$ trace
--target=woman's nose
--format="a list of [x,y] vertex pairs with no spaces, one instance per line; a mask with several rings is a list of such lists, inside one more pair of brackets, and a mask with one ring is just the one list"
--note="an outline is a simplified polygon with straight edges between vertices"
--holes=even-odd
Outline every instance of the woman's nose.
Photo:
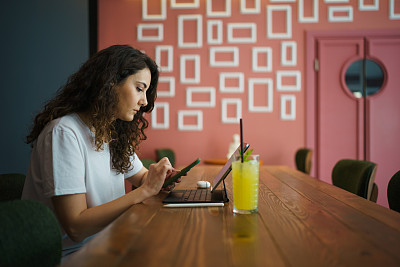
[[144,107],[145,105],[146,107],[148,103],[147,100],[146,94],[143,94],[143,97],[140,99],[139,104]]

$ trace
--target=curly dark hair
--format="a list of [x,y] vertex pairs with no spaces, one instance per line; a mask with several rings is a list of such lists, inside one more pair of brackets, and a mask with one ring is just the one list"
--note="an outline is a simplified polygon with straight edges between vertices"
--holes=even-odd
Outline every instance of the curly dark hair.
[[[102,150],[104,143],[108,141],[112,160],[112,166],[119,173],[127,172],[131,167],[130,158],[139,147],[139,143],[147,138],[144,131],[150,123],[143,117],[144,113],[150,113],[153,109],[157,94],[156,90],[158,82],[159,73],[157,65],[152,59],[140,51],[128,45],[114,45],[98,52],[82,65],[78,72],[70,76],[66,84],[58,91],[56,96],[46,104],[34,119],[33,126],[26,140],[27,144],[33,145],[43,129],[49,122],[55,119],[72,113],[87,112],[91,114],[90,122],[95,130],[95,144],[97,151]],[[148,104],[140,109],[135,115],[133,121],[115,120],[118,101],[118,94],[113,88],[124,81],[128,77],[147,67],[151,74],[151,82],[146,94]]]

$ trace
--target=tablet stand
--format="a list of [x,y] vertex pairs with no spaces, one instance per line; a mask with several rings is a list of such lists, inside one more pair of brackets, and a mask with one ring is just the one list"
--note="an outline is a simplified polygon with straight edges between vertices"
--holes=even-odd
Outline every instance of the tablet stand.
[[223,190],[225,193],[226,202],[229,202],[228,194],[227,193],[225,183],[225,179],[223,179],[223,184],[224,190]]

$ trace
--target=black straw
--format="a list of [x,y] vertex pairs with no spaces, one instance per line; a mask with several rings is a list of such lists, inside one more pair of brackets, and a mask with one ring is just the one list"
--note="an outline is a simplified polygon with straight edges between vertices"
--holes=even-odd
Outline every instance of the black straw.
[[242,122],[242,118],[240,118],[240,144],[241,148],[240,153],[241,151],[240,155],[241,153],[241,160],[242,164],[244,162],[243,155],[243,129]]

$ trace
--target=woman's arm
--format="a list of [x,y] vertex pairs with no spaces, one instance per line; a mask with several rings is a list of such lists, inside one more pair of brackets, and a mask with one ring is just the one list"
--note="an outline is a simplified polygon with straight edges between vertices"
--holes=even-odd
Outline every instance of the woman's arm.
[[71,239],[77,242],[79,242],[92,235],[98,232],[119,216],[131,206],[141,202],[147,198],[159,193],[166,177],[174,170],[166,157],[150,167],[148,171],[144,168],[131,178],[134,180],[140,179],[142,183],[140,187],[119,198],[104,204],[91,208],[87,208],[86,198],[86,194],[78,194],[58,196],[53,197],[52,200],[56,214],[61,224]]

